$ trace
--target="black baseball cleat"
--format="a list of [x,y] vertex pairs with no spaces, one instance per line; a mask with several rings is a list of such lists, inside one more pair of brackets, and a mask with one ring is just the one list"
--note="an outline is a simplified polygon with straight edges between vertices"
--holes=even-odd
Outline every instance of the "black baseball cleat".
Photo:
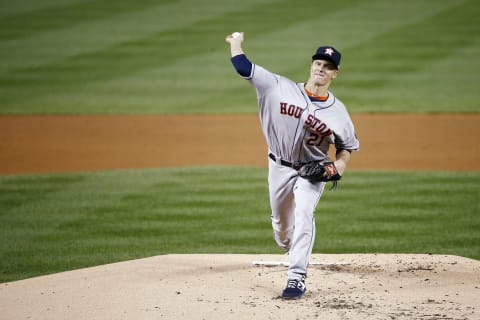
[[287,281],[287,285],[282,294],[282,298],[287,299],[296,299],[300,298],[304,295],[306,291],[305,280],[305,276],[303,276],[301,280],[294,279],[290,279]]

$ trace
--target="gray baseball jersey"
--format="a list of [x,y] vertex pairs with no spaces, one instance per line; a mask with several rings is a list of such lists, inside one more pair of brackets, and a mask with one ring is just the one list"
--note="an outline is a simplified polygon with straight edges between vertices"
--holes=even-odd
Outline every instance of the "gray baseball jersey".
[[251,75],[245,78],[255,87],[257,95],[261,125],[270,152],[281,159],[291,162],[308,162],[314,160],[327,160],[329,147],[332,143],[338,149],[343,149],[354,151],[359,149],[359,142],[355,134],[354,126],[344,104],[330,92],[327,101],[311,101],[304,90],[304,83],[296,83],[284,77],[272,73],[260,66],[253,64]]

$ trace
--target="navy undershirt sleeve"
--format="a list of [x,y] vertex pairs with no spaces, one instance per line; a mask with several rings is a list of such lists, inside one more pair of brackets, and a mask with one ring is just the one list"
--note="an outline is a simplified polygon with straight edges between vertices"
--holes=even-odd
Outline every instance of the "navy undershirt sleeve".
[[249,77],[251,74],[252,68],[252,64],[248,59],[245,54],[241,54],[235,56],[231,58],[231,61],[233,65],[238,73],[239,74],[244,77]]

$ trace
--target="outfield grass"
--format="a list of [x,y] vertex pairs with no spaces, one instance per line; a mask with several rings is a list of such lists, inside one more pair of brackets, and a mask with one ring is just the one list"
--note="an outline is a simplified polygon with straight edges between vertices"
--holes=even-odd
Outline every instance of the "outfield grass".
[[254,90],[235,74],[229,60],[229,50],[224,40],[226,34],[236,30],[246,31],[245,49],[253,61],[298,81],[305,81],[308,75],[309,57],[321,43],[334,45],[344,54],[340,78],[332,86],[333,91],[347,104],[351,112],[479,112],[480,46],[479,2],[475,0],[407,0],[396,2],[377,0],[366,0],[353,3],[349,0],[298,0],[210,0],[206,1],[188,0],[103,1],[81,0],[31,0],[13,1],[0,0],[0,114],[82,114],[133,113],[252,113],[257,111]]
[[[266,178],[266,169],[262,168],[196,168],[129,171],[118,171],[90,174],[69,174],[11,177],[0,177],[0,281],[5,282],[39,275],[137,258],[170,253],[281,253],[274,243],[270,223]],[[317,237],[314,253],[420,253],[451,254],[480,259],[480,206],[478,201],[480,180],[480,173],[361,172],[349,172],[336,192],[326,192],[317,210]]]

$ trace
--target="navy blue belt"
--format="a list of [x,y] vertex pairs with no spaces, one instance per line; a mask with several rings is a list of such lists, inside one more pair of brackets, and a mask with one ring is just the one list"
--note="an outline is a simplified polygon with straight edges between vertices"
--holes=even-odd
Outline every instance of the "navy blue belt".
[[298,162],[292,163],[279,158],[277,159],[274,154],[270,153],[269,153],[268,157],[275,162],[280,164],[284,166],[290,167],[296,170],[299,170],[304,164]]

